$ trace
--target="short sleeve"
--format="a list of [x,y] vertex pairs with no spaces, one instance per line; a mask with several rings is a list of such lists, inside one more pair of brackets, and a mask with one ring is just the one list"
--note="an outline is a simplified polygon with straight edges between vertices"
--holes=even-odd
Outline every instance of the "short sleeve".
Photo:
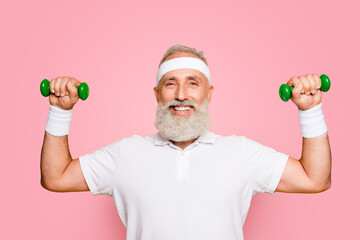
[[122,141],[118,141],[100,149],[92,153],[79,157],[80,164],[84,177],[91,192],[95,195],[107,195],[112,196],[113,194],[114,179],[118,160],[119,162],[121,146]]
[[245,143],[245,149],[248,162],[250,165],[251,176],[253,188],[253,195],[266,192],[273,195],[280,180],[289,156],[285,154],[278,152],[273,149],[263,145],[257,142],[244,137]]

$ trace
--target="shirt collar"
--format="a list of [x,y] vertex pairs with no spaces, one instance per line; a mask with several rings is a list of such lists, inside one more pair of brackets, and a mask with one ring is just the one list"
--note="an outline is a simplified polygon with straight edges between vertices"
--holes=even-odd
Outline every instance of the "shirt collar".
[[[200,135],[195,142],[202,143],[208,143],[212,144],[215,142],[216,138],[216,134],[212,132],[208,131],[206,131]],[[155,145],[164,145],[169,144],[172,142],[169,140],[164,138],[158,133],[151,136],[151,137],[153,140]]]

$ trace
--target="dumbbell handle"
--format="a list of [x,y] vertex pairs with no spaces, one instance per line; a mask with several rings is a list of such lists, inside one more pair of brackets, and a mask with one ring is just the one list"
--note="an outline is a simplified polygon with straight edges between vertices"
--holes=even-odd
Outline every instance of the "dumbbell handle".
[[[81,86],[76,86],[76,87],[78,90],[78,94],[80,98],[80,99],[85,100],[88,98],[89,94],[89,88],[87,84],[88,83],[83,82],[79,85]],[[50,81],[47,79],[45,79],[41,82],[40,87],[40,91],[43,96],[46,97],[50,95],[50,86],[49,88]]]
[[[281,99],[285,102],[286,102],[291,98],[292,94],[293,86],[290,86],[290,87],[285,84],[282,84],[279,89],[279,95]],[[331,84],[330,80],[328,76],[324,74],[323,73],[320,77],[321,81],[321,85],[320,90],[324,92],[327,92],[330,88]]]

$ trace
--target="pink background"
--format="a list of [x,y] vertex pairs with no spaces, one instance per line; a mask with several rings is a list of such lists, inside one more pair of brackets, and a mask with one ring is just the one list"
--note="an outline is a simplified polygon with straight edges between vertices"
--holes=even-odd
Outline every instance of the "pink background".
[[332,188],[328,191],[315,195],[277,193],[273,196],[265,194],[255,196],[244,228],[246,240],[265,239],[359,239],[358,220],[360,195],[357,188],[359,183],[358,171],[360,164],[356,150],[359,146],[359,101],[357,96],[360,44],[360,6],[357,0],[327,1],[304,0],[300,1],[275,0],[271,1],[131,1],[43,1],[3,1],[0,6],[1,43],[0,47],[1,71],[1,170],[0,239],[125,239],[126,233],[110,197],[104,196],[95,197],[88,193],[55,193],[47,191],[40,186],[40,154],[48,111],[48,100],[40,95],[39,84],[42,79],[68,75],[89,83],[91,92],[89,99],[75,106],[69,139],[72,156],[76,158],[122,138],[136,134],[147,136],[156,131],[153,125],[156,103],[152,90],[155,83],[157,65],[166,49],[176,43],[192,46],[204,51],[209,63],[215,90],[210,109],[213,122],[212,131],[222,135],[243,135],[297,158],[301,155],[301,137],[296,106],[290,102],[284,103],[278,98],[278,87],[291,77],[309,73],[328,74],[332,81],[332,89],[323,96],[323,109],[328,127],[333,157]]

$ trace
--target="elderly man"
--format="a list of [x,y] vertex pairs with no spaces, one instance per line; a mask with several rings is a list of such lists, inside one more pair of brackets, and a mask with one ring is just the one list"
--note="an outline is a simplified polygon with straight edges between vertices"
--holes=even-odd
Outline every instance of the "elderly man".
[[214,88],[210,83],[210,73],[202,51],[180,45],[175,45],[168,49],[160,63],[154,93],[158,104],[155,123],[158,133],[148,137],[133,136],[123,139],[77,159],[72,159],[68,144],[68,135],[71,117],[71,110],[79,99],[76,86],[81,83],[73,77],[60,77],[50,80],[50,108],[41,157],[41,183],[44,188],[55,192],[90,191],[95,195],[103,194],[112,196],[120,217],[127,229],[127,240],[148,239],[165,240],[174,239],[193,239],[220,240],[243,239],[243,227],[253,194],[278,192],[315,193],[324,191],[330,187],[331,173],[331,155],[326,125],[321,108],[320,78],[316,75],[307,75],[291,78],[286,85],[294,86],[291,100],[298,106],[303,140],[302,157],[298,160],[260,144],[243,136],[232,136],[224,137],[208,131],[211,123],[208,108]]

